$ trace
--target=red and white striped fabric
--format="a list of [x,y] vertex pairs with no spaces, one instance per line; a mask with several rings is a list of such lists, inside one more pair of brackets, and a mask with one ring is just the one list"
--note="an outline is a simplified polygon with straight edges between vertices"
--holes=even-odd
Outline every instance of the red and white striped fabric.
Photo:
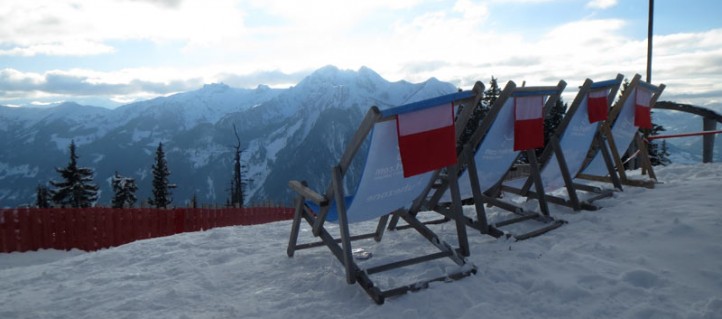
[[635,114],[634,125],[640,128],[645,129],[652,129],[651,113],[651,109],[650,105],[652,93],[648,89],[639,87],[636,91],[635,96]]
[[527,97],[514,97],[515,109],[514,134],[514,151],[518,151],[544,147],[544,132],[543,109],[543,96],[531,96]]
[[594,123],[599,121],[603,121],[608,119],[608,97],[609,91],[605,89],[599,90],[591,91],[588,95],[588,105],[587,105],[589,121],[590,123]]
[[454,123],[453,104],[449,103],[415,112],[397,115],[397,127],[399,147],[404,177],[410,177],[457,163],[456,148],[456,140]]

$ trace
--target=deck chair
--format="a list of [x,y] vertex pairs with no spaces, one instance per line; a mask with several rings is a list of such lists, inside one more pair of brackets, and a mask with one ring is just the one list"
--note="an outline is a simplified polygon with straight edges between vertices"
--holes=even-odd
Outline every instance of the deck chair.
[[[615,79],[593,83],[589,78],[584,82],[564,118],[551,137],[541,156],[542,168],[540,174],[541,182],[546,193],[535,192],[531,187],[536,179],[530,177],[508,181],[503,184],[502,189],[504,191],[535,198],[544,198],[549,202],[570,207],[577,211],[582,209],[589,210],[595,210],[599,208],[592,203],[598,199],[611,196],[613,192],[599,188],[576,182],[577,176],[584,167],[589,150],[595,142],[601,143],[600,127],[604,122],[604,116],[596,113],[607,111],[623,79],[623,75],[619,74]],[[617,187],[621,189],[613,167],[610,155],[605,149],[600,155],[606,173]],[[568,198],[551,194],[565,188]],[[582,200],[579,191],[589,192],[593,194]],[[590,111],[590,105],[595,106]]]
[[[566,85],[564,81],[553,87],[519,87],[509,81],[477,129],[472,135],[459,156],[463,169],[458,177],[461,199],[473,199],[476,211],[476,219],[464,217],[465,224],[485,234],[496,237],[511,236],[518,240],[534,237],[560,227],[565,221],[553,219],[543,198],[539,203],[541,212],[527,211],[517,205],[488,195],[490,191],[498,186],[523,151],[514,151],[514,130],[515,102],[517,98],[532,97],[539,97],[541,101],[546,97],[545,108],[549,108],[556,102]],[[448,217],[454,216],[452,211],[453,195],[447,175],[438,179],[435,186],[428,187],[423,201],[418,201],[411,211],[417,211],[421,209],[432,210]],[[542,222],[546,225],[524,234],[510,234],[500,230],[500,227],[532,219]],[[514,213],[518,216],[489,225],[484,204],[496,206]],[[525,150],[533,165],[536,165],[536,156],[533,150]],[[391,220],[390,227],[395,227],[395,220]],[[395,228],[401,229],[409,226],[404,225]]]
[[[647,149],[639,131],[639,116],[644,117],[649,116],[649,111],[654,105],[665,88],[664,83],[657,86],[641,81],[641,77],[638,73],[633,78],[629,85],[615,107],[610,110],[609,118],[601,127],[601,132],[606,142],[593,149],[584,169],[578,177],[592,181],[613,182],[614,174],[610,173],[606,167],[602,151],[607,150],[612,156],[613,164],[621,184],[631,186],[653,188],[656,183],[656,177],[649,158]],[[632,144],[636,144],[642,168],[648,172],[649,179],[643,180],[629,178],[625,171],[622,156],[630,148]],[[651,125],[651,116],[648,121]]]
[[[332,168],[330,184],[323,194],[309,188],[305,182],[292,180],[288,185],[296,193],[295,212],[287,251],[288,257],[294,257],[294,251],[321,246],[326,246],[344,267],[347,284],[358,283],[376,303],[382,304],[385,298],[424,288],[431,282],[462,278],[476,272],[476,268],[466,260],[469,250],[465,227],[460,218],[461,206],[456,179],[450,181],[455,195],[452,211],[456,222],[456,238],[458,245],[453,247],[413,216],[405,213],[439,169],[421,172],[406,172],[419,163],[406,162],[401,150],[408,136],[400,137],[411,127],[426,129],[430,121],[424,116],[435,110],[459,103],[476,105],[483,95],[484,87],[479,81],[473,90],[460,92],[384,110],[374,107],[370,108],[337,165]],[[431,249],[439,252],[364,268],[354,259],[352,241],[373,238],[380,242],[390,213],[399,215],[430,243]],[[378,273],[433,260],[450,259],[454,271],[441,276],[383,290],[371,280],[371,276]],[[362,174],[354,193],[346,197],[343,185],[344,178],[353,159],[358,155],[362,145],[367,138],[369,144]],[[351,224],[376,218],[380,219],[376,232],[352,236],[350,232]],[[427,136],[428,152],[442,151],[434,148],[450,147],[454,156],[456,145],[453,133],[445,135],[440,145],[439,139]],[[302,219],[307,221],[313,235],[321,241],[303,243],[297,243]],[[332,235],[327,226],[327,222],[337,223],[339,236]],[[459,170],[456,162],[445,165],[444,169],[453,172]],[[468,119],[469,115],[464,113],[459,117]],[[413,123],[404,125],[410,118]],[[449,109],[453,121],[453,111]],[[468,107],[469,112],[474,108]]]

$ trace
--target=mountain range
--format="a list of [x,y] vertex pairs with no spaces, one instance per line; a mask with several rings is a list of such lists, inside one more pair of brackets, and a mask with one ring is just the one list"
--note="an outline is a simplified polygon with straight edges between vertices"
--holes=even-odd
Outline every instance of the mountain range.
[[[0,107],[0,207],[11,207],[34,203],[36,186],[61,178],[54,168],[67,166],[68,160],[68,146],[72,140],[76,143],[79,166],[92,167],[95,171],[95,182],[100,188],[99,204],[108,205],[112,197],[111,178],[115,173],[136,179],[138,200],[146,200],[151,194],[151,171],[157,146],[162,141],[171,175],[168,179],[178,187],[172,190],[174,206],[186,206],[194,194],[200,204],[226,204],[231,181],[234,147],[237,142],[232,128],[237,127],[243,151],[241,159],[245,169],[247,203],[269,202],[289,204],[293,201],[286,182],[290,179],[308,180],[312,187],[324,188],[329,180],[331,169],[369,107],[375,105],[383,109],[457,91],[454,85],[432,78],[420,83],[387,81],[371,69],[363,67],[358,70],[342,70],[332,66],[326,66],[312,73],[296,85],[287,89],[276,89],[261,85],[254,89],[233,88],[223,84],[209,84],[197,90],[124,105],[115,109],[109,109],[67,102],[50,108]],[[353,187],[360,163],[353,163],[347,185]]]
[[[454,85],[432,78],[420,83],[387,81],[371,69],[363,67],[358,70],[342,70],[332,66],[326,66],[312,73],[295,86],[285,89],[276,89],[261,85],[253,89],[233,88],[223,84],[208,84],[197,90],[124,105],[114,109],[82,105],[70,102],[47,108],[13,107],[0,107],[0,208],[34,204],[36,187],[61,178],[54,168],[67,166],[68,160],[68,147],[72,139],[76,143],[79,165],[95,169],[95,181],[100,188],[99,204],[108,205],[112,199],[111,178],[115,172],[136,179],[138,200],[145,201],[151,194],[152,167],[157,146],[162,141],[171,173],[170,182],[178,185],[173,191],[173,205],[186,206],[195,194],[199,204],[225,204],[229,196],[236,139],[233,127],[237,127],[243,152],[241,157],[246,181],[246,203],[271,202],[290,205],[293,197],[286,186],[289,179],[306,180],[315,189],[324,189],[330,179],[330,172],[368,108],[375,105],[383,109],[457,91]],[[701,118],[669,111],[655,111],[654,120],[672,133],[700,131]],[[671,139],[668,144],[673,162],[701,162],[701,138]],[[353,162],[345,184],[350,189],[356,184],[362,163]],[[716,144],[716,161],[722,160],[722,139],[718,138]]]

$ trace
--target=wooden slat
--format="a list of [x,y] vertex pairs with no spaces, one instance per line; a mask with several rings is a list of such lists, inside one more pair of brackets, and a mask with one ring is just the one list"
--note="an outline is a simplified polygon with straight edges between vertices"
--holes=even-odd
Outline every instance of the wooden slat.
[[302,182],[294,180],[288,181],[288,186],[297,193],[305,198],[310,200],[320,206],[324,206],[328,204],[328,200],[322,195],[314,191],[306,186],[304,186]]

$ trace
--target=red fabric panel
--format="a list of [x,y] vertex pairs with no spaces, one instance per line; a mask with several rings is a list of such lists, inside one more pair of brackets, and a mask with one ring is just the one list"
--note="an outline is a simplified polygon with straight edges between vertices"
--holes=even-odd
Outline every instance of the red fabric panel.
[[514,151],[520,151],[544,147],[544,123],[542,117],[537,119],[525,120],[516,120],[514,124]]
[[591,93],[588,98],[588,115],[590,123],[594,123],[599,121],[603,121],[608,119],[608,100],[606,94],[602,97],[594,97]]
[[399,150],[401,155],[404,177],[408,177],[423,173],[457,163],[455,134],[454,125],[404,136],[399,136]]
[[635,105],[635,116],[634,125],[642,129],[652,129],[651,112],[651,108],[639,105]]
[[652,127],[650,101],[651,103],[652,92],[644,88],[638,88],[635,92],[635,116],[634,125],[640,128],[645,129],[651,129]]

